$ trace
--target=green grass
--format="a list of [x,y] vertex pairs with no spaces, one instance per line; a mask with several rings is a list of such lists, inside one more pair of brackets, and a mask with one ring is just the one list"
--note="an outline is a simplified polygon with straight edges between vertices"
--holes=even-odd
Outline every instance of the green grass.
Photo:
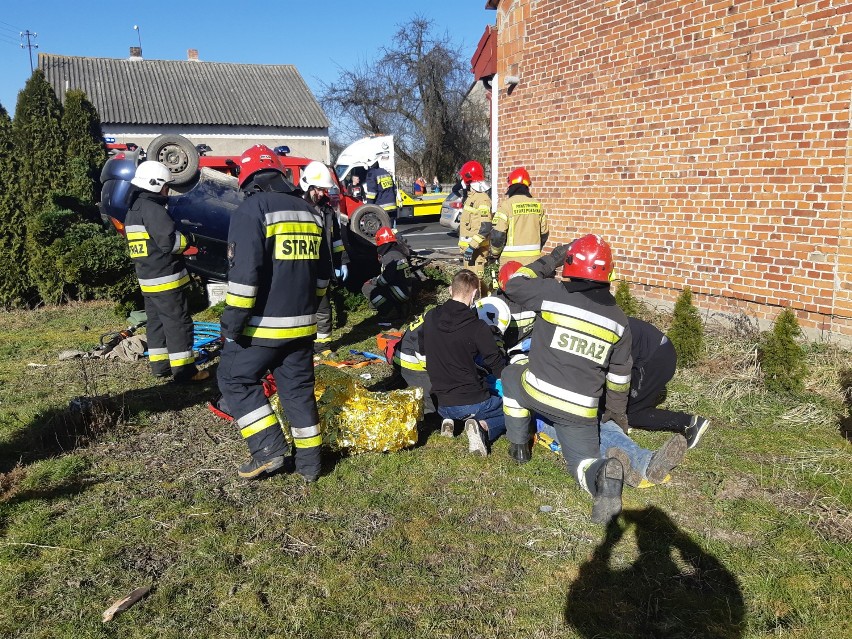
[[[57,361],[59,350],[95,347],[100,334],[119,327],[108,304],[94,303],[0,314],[0,637],[543,637],[752,637],[840,638],[852,635],[852,489],[852,451],[836,427],[847,412],[840,371],[849,354],[820,344],[806,350],[811,372],[804,397],[776,397],[764,391],[754,357],[755,341],[720,332],[708,336],[707,357],[701,365],[679,373],[670,388],[667,405],[709,416],[714,425],[666,486],[624,492],[625,513],[608,531],[588,522],[590,503],[567,474],[559,457],[539,447],[524,468],[509,462],[506,441],[499,441],[489,459],[468,457],[464,437],[450,440],[425,432],[422,445],[399,453],[332,458],[321,481],[311,486],[286,473],[255,484],[239,481],[234,469],[247,453],[234,428],[204,409],[216,385],[178,389],[148,377],[145,365],[97,361]],[[365,308],[349,302],[348,331],[335,331],[337,356],[348,357],[349,348],[374,351],[378,326]],[[99,616],[114,601],[140,586],[153,586],[149,596],[106,625]],[[111,397],[87,422],[68,407],[80,395]],[[389,383],[390,367],[379,364],[345,374],[371,373],[363,383],[381,389]],[[652,448],[665,440],[665,434],[639,433],[636,439]]]

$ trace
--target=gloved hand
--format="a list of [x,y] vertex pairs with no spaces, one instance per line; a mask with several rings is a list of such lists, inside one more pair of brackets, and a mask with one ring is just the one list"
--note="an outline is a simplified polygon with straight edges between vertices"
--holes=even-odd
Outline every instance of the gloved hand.
[[565,261],[568,250],[570,245],[558,245],[551,251],[550,255],[555,261],[557,266],[561,266]]
[[348,265],[342,264],[340,268],[335,270],[335,276],[337,280],[342,282],[346,280],[348,276]]
[[199,250],[197,246],[189,246],[181,253],[185,256],[193,256],[198,254]]
[[608,421],[612,421],[618,425],[622,429],[625,434],[629,434],[630,428],[626,414],[616,414],[606,409],[601,418],[601,423],[604,423]]
[[470,246],[465,249],[463,256],[464,261],[469,263],[473,258],[474,253],[474,249]]

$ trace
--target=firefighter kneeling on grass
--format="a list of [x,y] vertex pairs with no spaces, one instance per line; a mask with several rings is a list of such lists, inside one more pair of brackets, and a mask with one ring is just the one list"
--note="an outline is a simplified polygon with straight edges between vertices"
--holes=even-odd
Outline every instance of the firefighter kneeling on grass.
[[210,372],[196,369],[193,349],[193,328],[185,290],[190,280],[181,255],[190,255],[198,252],[196,247],[189,247],[185,236],[175,229],[174,222],[166,210],[168,184],[174,179],[165,164],[154,161],[145,161],[138,166],[131,184],[136,187],[125,221],[125,229],[130,252],[145,302],[149,363],[153,374],[158,377],[173,376],[175,383],[200,382],[209,378]]
[[410,292],[410,287],[408,277],[408,250],[405,245],[400,243],[392,229],[388,227],[380,227],[377,232],[375,238],[379,262],[381,262],[381,271],[379,275],[364,283],[362,290],[363,295],[368,299],[371,305],[383,319],[396,319],[406,317]]
[[327,243],[323,241],[323,221],[321,215],[303,199],[292,194],[294,187],[285,178],[279,159],[268,147],[256,145],[242,155],[238,181],[247,198],[232,215],[228,236],[229,273],[226,306],[221,318],[222,335],[225,339],[218,370],[219,387],[224,400],[251,452],[252,459],[239,467],[239,476],[250,479],[273,472],[282,466],[289,449],[276,415],[264,394],[261,380],[270,369],[276,382],[282,409],[291,427],[295,448],[295,469],[308,481],[317,480],[321,469],[319,418],[314,393],[313,342],[316,333],[317,298],[325,294],[330,278],[331,259]]
[[[608,286],[613,264],[610,246],[596,235],[587,235],[516,271],[505,284],[504,293],[509,299],[536,313],[528,364],[511,365],[503,370],[504,409],[510,456],[520,464],[530,460],[532,412],[539,414],[555,426],[570,473],[593,498],[592,521],[605,524],[620,513],[624,470],[618,459],[601,457],[598,424],[598,405],[605,392],[606,410],[600,423],[612,420],[627,431],[626,411],[631,374],[631,334],[626,316],[616,304]],[[553,276],[560,265],[565,282],[558,282]]]

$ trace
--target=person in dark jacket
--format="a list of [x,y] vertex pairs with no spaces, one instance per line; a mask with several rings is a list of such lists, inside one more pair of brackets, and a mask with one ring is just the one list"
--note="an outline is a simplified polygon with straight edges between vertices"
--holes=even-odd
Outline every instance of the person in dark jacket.
[[479,356],[487,371],[499,379],[505,365],[505,360],[494,339],[491,328],[479,317],[473,307],[480,294],[480,281],[472,271],[463,268],[453,278],[450,291],[452,299],[425,314],[422,332],[422,352],[426,354],[426,367],[434,394],[438,402],[438,413],[446,420],[465,420],[465,431],[468,438],[470,452],[487,455],[491,443],[506,431],[501,397],[490,394],[485,380],[477,368],[476,361]]
[[145,302],[149,362],[153,375],[160,377],[173,376],[175,383],[200,382],[209,378],[210,372],[196,369],[193,347],[193,324],[189,313],[186,293],[189,277],[181,255],[197,254],[197,248],[189,246],[186,237],[177,230],[166,209],[168,184],[172,181],[171,173],[164,164],[154,161],[146,161],[139,165],[131,182],[135,188],[125,222],[125,229],[130,252]]
[[292,194],[295,189],[285,178],[278,156],[268,147],[258,144],[242,154],[239,184],[247,197],[231,217],[228,238],[229,273],[226,305],[221,318],[222,335],[225,339],[218,370],[218,381],[223,398],[251,452],[251,459],[239,467],[238,473],[242,478],[252,479],[281,468],[289,449],[276,415],[264,394],[261,380],[270,369],[275,379],[282,409],[290,425],[295,449],[295,469],[307,481],[316,481],[321,471],[321,436],[314,390],[313,343],[317,330],[316,321],[317,298],[325,295],[331,275],[331,257],[324,236],[322,215],[301,198]]
[[672,344],[664,334],[654,325],[639,319],[632,317],[628,318],[632,339],[632,355],[633,361],[627,413],[630,428],[651,431],[667,431],[684,434],[689,449],[696,447],[711,422],[705,418],[683,412],[658,409],[657,405],[666,388],[667,383],[672,379],[676,371],[677,355]]
[[365,193],[365,199],[367,203],[375,204],[385,210],[392,222],[392,226],[396,228],[397,208],[397,188],[392,175],[386,170],[380,167],[377,161],[370,168],[366,174]]
[[380,227],[376,234],[376,244],[378,256],[381,266],[380,274],[364,283],[361,291],[381,316],[388,318],[405,316],[408,301],[410,297],[410,285],[408,277],[408,259],[393,230],[388,227]]
[[[323,241],[327,244],[331,257],[335,283],[342,283],[347,279],[349,259],[344,247],[337,213],[331,205],[328,190],[336,185],[327,166],[320,162],[315,161],[308,164],[302,171],[300,186],[305,200],[311,204],[322,214],[324,227]],[[317,330],[314,351],[320,353],[327,350],[332,339],[332,311],[330,301],[330,294],[320,297],[317,312]]]

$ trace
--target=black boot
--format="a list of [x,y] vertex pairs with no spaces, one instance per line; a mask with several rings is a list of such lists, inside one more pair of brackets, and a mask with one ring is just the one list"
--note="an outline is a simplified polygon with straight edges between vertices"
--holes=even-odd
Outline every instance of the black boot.
[[239,476],[245,479],[254,479],[258,478],[265,473],[270,474],[281,468],[284,463],[284,455],[277,456],[261,461],[253,457],[247,462],[241,465],[238,470]]
[[608,457],[598,469],[595,482],[595,493],[593,497],[593,506],[591,516],[591,520],[595,523],[606,525],[622,511],[623,469],[621,463],[616,459]]
[[516,444],[512,442],[509,442],[509,457],[519,464],[527,463],[531,458],[531,446],[529,442],[522,444]]

